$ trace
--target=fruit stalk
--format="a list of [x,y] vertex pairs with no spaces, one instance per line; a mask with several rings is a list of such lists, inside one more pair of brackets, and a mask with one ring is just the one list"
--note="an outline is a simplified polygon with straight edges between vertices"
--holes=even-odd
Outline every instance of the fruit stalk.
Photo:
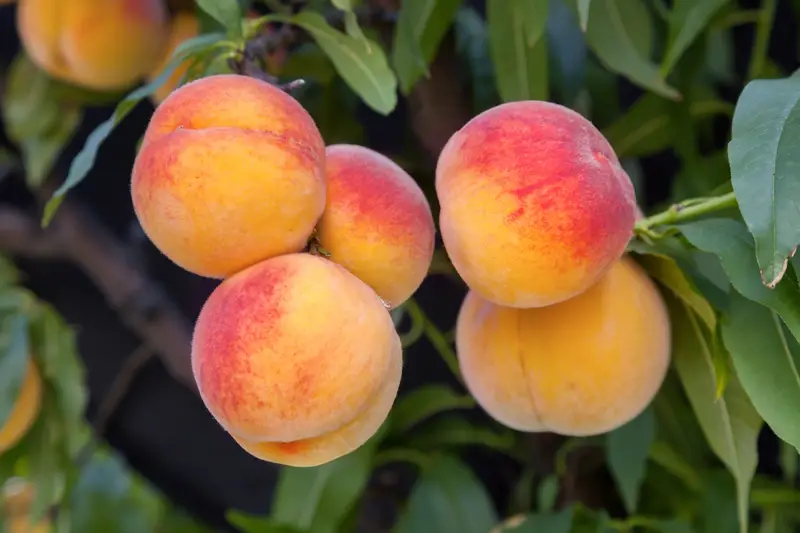
[[634,230],[637,235],[641,234],[653,238],[658,238],[662,235],[652,231],[654,227],[667,224],[673,224],[685,221],[720,210],[737,206],[737,201],[734,191],[723,195],[707,198],[689,199],[674,205],[662,212],[647,218],[639,220],[635,225]]

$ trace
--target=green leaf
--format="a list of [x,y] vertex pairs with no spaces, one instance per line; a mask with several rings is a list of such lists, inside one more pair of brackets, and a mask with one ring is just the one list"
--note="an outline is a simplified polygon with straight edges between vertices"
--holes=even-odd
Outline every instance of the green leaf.
[[88,397],[85,380],[85,370],[78,354],[76,334],[53,308],[47,305],[41,305],[40,311],[32,322],[30,331],[32,351],[38,355],[43,375],[54,389],[66,447],[69,454],[74,457],[85,443],[84,418]]
[[392,49],[392,63],[399,80],[400,90],[407,95],[422,75],[429,76],[428,66],[434,59],[439,46],[457,14],[461,0],[405,0],[401,5],[395,30]]
[[573,507],[568,507],[557,512],[530,514],[526,515],[521,519],[511,519],[501,526],[498,533],[569,533],[572,531],[574,516],[574,511]]
[[63,200],[64,195],[82,181],[93,167],[99,148],[114,129],[133,109],[140,101],[150,96],[162,85],[167,81],[174,71],[189,56],[219,43],[224,36],[220,34],[203,34],[183,42],[176,48],[169,63],[159,76],[150,83],[133,91],[117,105],[111,117],[99,125],[88,137],[84,146],[73,160],[65,180],[45,206],[42,224],[45,228],[49,224]]
[[488,533],[497,522],[497,515],[488,493],[478,478],[462,463],[455,457],[445,455],[440,457],[428,468],[423,471],[412,491],[405,509],[398,521],[393,533],[418,533],[424,531],[434,531],[438,533]]
[[665,298],[669,306],[673,333],[673,350],[674,364],[690,402],[711,448],[732,474],[736,481],[737,503],[740,532],[746,533],[748,525],[748,507],[750,486],[758,460],[757,439],[762,421],[748,399],[738,380],[732,376],[722,397],[715,399],[715,380],[712,356],[713,344],[708,334],[704,332],[697,317],[686,305],[665,293]]
[[691,0],[675,0],[669,16],[669,33],[667,50],[661,65],[661,75],[666,78],[683,54],[708,25],[712,18],[729,0],[705,0],[701,1]]
[[292,52],[286,61],[282,66],[280,72],[282,78],[289,79],[296,79],[300,78],[308,80],[313,80],[324,86],[329,86],[334,78],[336,73],[330,60],[315,43],[305,43]]
[[361,497],[371,474],[372,460],[380,440],[383,436],[383,431],[380,432],[357,450],[331,462],[317,467],[307,468],[297,468],[285,467],[281,471],[270,514],[271,521],[311,533],[336,533],[338,528]]
[[548,97],[548,67],[547,40],[542,38],[547,18],[547,2],[540,0],[487,0],[487,22],[489,30],[489,45],[495,73],[497,86],[501,99],[505,102],[536,99],[545,101]]
[[401,435],[420,422],[437,414],[456,409],[469,409],[476,406],[475,400],[469,395],[457,395],[449,386],[433,384],[421,387],[407,394],[398,400],[392,411],[390,433]]
[[647,462],[651,446],[654,440],[656,430],[654,413],[649,407],[632,420],[606,435],[606,454],[609,468],[619,490],[628,513],[632,515],[636,513],[639,500],[639,491],[645,476]]
[[3,105],[3,115],[6,122],[9,135],[20,147],[22,152],[28,185],[32,187],[38,187],[47,176],[63,148],[67,144],[79,125],[82,111],[77,107],[59,102],[56,93],[56,84],[45,72],[40,69],[24,54],[20,54],[11,65]]
[[272,519],[248,515],[237,511],[226,511],[226,520],[232,525],[238,528],[244,533],[306,533],[308,532],[283,524],[277,523]]
[[578,9],[579,21],[581,29],[585,32],[587,31],[590,12],[591,0],[578,0]]
[[476,425],[460,417],[450,417],[436,420],[429,423],[420,425],[408,434],[407,441],[413,447],[428,451],[475,445],[488,447],[506,453],[513,453],[515,441],[514,433],[509,430],[495,430],[489,427]]
[[[601,70],[606,80],[611,79],[616,84],[617,78],[595,64],[588,62],[588,52],[584,32],[576,20],[567,0],[550,0],[548,8],[546,33],[548,45],[550,86],[552,90],[551,99],[562,103],[592,118],[597,123],[599,116],[596,111],[597,99],[593,96],[598,93],[615,102],[615,106],[602,107],[604,112],[613,113],[618,106],[613,95],[616,91],[606,92],[601,83],[587,83],[588,68]],[[588,100],[592,110],[591,114],[582,112],[578,108],[582,99]]]
[[122,461],[115,456],[100,452],[96,452],[92,459],[83,469],[70,497],[70,508],[72,520],[72,528],[76,531],[114,533],[137,533],[154,530],[157,518],[142,504],[141,493],[137,491],[129,472]]
[[783,323],[775,312],[764,306],[746,299],[738,294],[732,294],[727,319],[722,325],[722,333],[725,344],[733,359],[733,363],[742,385],[757,411],[778,437],[796,447],[800,447],[800,427],[797,423],[797,413],[795,406],[800,405],[800,346],[796,340],[785,332]]
[[242,12],[238,0],[196,0],[197,6],[220,23],[225,29],[229,38],[236,40],[242,38]]
[[28,327],[29,323],[27,317],[21,314],[10,317],[4,317],[0,326],[0,427],[2,427],[8,419],[19,396],[27,371],[28,360],[30,353],[28,338]]
[[473,113],[477,114],[497,104],[499,98],[496,91],[494,69],[490,55],[488,30],[484,20],[472,7],[463,7],[458,11],[455,21],[456,45],[458,55],[464,60],[471,79]]
[[[36,492],[31,511],[32,520],[36,522],[43,516],[47,509],[57,501],[64,488],[66,476],[66,469],[70,464],[62,452],[60,423],[57,405],[54,398],[46,395],[43,398],[41,411],[29,434],[25,438],[26,458],[28,472],[27,476],[36,488]],[[84,530],[76,528],[79,532]]]
[[800,290],[793,271],[787,276],[791,279],[779,284],[773,289],[769,289],[762,283],[755,257],[753,239],[743,224],[735,220],[714,218],[677,226],[691,244],[704,251],[713,253],[719,257],[723,268],[735,290],[747,298],[767,306],[779,314],[796,339],[800,339]]
[[770,289],[780,281],[786,270],[789,256],[793,254],[800,240],[800,182],[796,178],[796,170],[800,163],[800,149],[797,142],[800,137],[800,77],[794,76],[784,79],[756,80],[747,84],[737,102],[732,125],[732,138],[728,146],[732,182],[744,220],[755,239],[755,252],[763,281]]
[[554,508],[558,496],[559,488],[559,481],[556,475],[550,475],[543,479],[538,488],[537,500],[538,504],[538,510],[542,512],[549,512]]
[[715,312],[709,303],[699,292],[694,284],[684,273],[673,258],[667,255],[650,253],[638,256],[638,262],[643,266],[650,276],[672,292],[695,312],[703,321],[710,331],[716,330],[717,321]]
[[332,28],[320,14],[312,11],[304,11],[294,16],[272,15],[272,20],[295,24],[307,31],[331,60],[336,70],[353,90],[360,96],[369,107],[386,116],[397,106],[397,79],[389,66],[382,48],[372,40],[355,38]]
[[77,129],[82,115],[81,110],[65,108],[62,113],[60,120],[40,138],[33,138],[23,141],[21,146],[24,157],[27,182],[30,187],[38,187],[44,182],[50,172],[62,150],[68,143]]
[[[660,152],[669,148],[675,142],[675,132],[671,122],[671,102],[655,94],[644,94],[625,113],[602,131],[612,145],[619,157],[642,157]],[[694,122],[720,115],[730,115],[734,109],[729,103],[718,99],[711,95],[695,97],[689,105],[689,113]]]
[[652,41],[645,41],[642,37],[652,33],[652,22],[650,14],[643,2],[639,0],[595,0],[591,3],[589,16],[592,21],[586,32],[587,43],[601,61],[608,69],[624,76],[637,85],[669,99],[678,100],[682,97],[679,92],[664,81],[657,68],[649,59],[649,49],[644,47],[652,46]]

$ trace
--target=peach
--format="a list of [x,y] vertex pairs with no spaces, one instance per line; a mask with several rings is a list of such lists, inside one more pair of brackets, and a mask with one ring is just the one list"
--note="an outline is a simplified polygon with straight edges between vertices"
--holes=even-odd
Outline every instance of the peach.
[[[199,20],[193,11],[182,11],[175,14],[172,20],[168,43],[161,61],[147,78],[148,83],[154,81],[163,71],[169,65],[171,57],[177,47],[187,40],[197,36],[200,29]],[[168,78],[151,96],[151,100],[156,104],[160,104],[171,92],[175,90],[191,64],[191,60],[186,60],[177,67]]]
[[570,436],[590,436],[613,430],[636,417],[651,402],[664,380],[670,361],[670,324],[665,304],[656,286],[636,262],[625,256],[613,264],[601,280],[579,296],[548,307],[524,309],[497,306],[470,290],[462,305],[456,325],[456,345],[462,372],[467,388],[487,413],[502,424],[517,430],[534,432],[547,431]]
[[440,205],[440,228],[444,245],[457,271],[469,287],[484,298],[499,305],[524,308],[550,305],[574,297],[592,286],[622,254],[633,233],[636,204],[632,182],[621,166],[611,146],[593,124],[574,111],[554,103],[539,101],[520,101],[500,105],[479,114],[451,137],[439,157],[436,170],[436,190]]
[[318,238],[321,246],[331,254],[331,258],[373,288],[391,308],[403,303],[419,288],[427,273],[433,258],[435,229],[432,213],[425,195],[410,175],[387,157],[368,148],[352,145],[334,145],[327,147],[325,169],[327,202],[325,211],[318,226]]
[[168,12],[163,0],[39,0],[25,0],[18,5],[17,24],[22,45],[32,60],[53,77],[88,88],[99,90],[121,90],[135,84],[154,68],[162,56],[168,37]]
[[133,168],[131,186],[134,210],[145,233],[161,252],[179,266],[201,276],[223,278],[270,257],[299,251],[304,248],[325,207],[324,142],[312,118],[294,98],[266,82],[235,74],[222,74],[202,78],[186,84],[171,93],[155,111],[147,128]]
[[338,264],[318,256],[304,253],[282,255],[256,264],[223,281],[208,298],[196,322],[192,345],[191,363],[199,392],[209,412],[243,449],[262,460],[293,466],[313,466],[326,463],[357,449],[377,431],[387,417],[398,390],[402,368],[401,344],[389,314],[374,291]]
[[36,365],[32,358],[28,359],[26,374],[17,399],[8,418],[0,429],[0,454],[15,446],[24,435],[30,430],[40,411],[42,400],[42,382],[40,374]]

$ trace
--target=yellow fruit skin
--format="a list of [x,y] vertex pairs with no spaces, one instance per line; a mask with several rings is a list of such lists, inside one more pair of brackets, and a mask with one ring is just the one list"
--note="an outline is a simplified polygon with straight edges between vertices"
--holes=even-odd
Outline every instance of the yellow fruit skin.
[[325,208],[326,196],[324,173],[325,148],[323,139],[312,118],[296,99],[274,86],[248,76],[224,74],[205,77],[186,84],[171,93],[156,109],[146,131],[132,170],[131,193],[135,213],[149,239],[164,255],[186,270],[205,277],[224,278],[268,258],[301,251],[305,246]]
[[358,448],[376,432],[388,415],[398,390],[402,366],[401,342],[388,312],[373,290],[341,266],[329,260],[306,253],[282,255],[257,264],[224,280],[209,296],[196,322],[192,345],[192,369],[202,398],[209,412],[246,451],[263,460],[293,466],[314,466],[329,462]]
[[0,430],[0,454],[14,446],[27,432],[31,427],[37,416],[41,407],[42,397],[42,383],[40,374],[33,360],[29,359],[25,378],[18,398],[7,421]]
[[365,147],[341,144],[327,147],[325,176],[327,185],[327,205],[318,226],[318,238],[323,248],[331,253],[331,259],[342,265],[375,290],[388,306],[397,307],[408,299],[421,285],[431,265],[435,242],[435,227],[429,204],[423,192],[411,176],[386,156]]
[[503,103],[476,116],[450,138],[437,160],[435,187],[441,208],[439,216],[441,236],[451,262],[469,288],[495,304],[518,308],[543,307],[572,298],[592,286],[624,252],[633,233],[636,203],[633,185],[609,143],[592,123],[574,111],[558,104],[541,101],[522,101]]
[[[171,56],[177,47],[185,41],[199,35],[199,21],[194,12],[188,11],[177,12],[171,23],[171,29],[166,51],[160,63],[150,74],[147,79],[148,83],[155,80],[169,63]],[[175,69],[166,81],[151,95],[151,100],[158,105],[176,88],[190,65],[191,61],[185,61]]]
[[121,90],[133,85],[149,73],[162,57],[169,33],[168,12],[162,0],[24,0],[17,8],[17,27],[23,47],[34,62],[53,77],[94,90]]
[[663,299],[655,285],[636,262],[624,255],[599,282],[577,297],[548,307],[525,309],[501,307],[487,301],[471,290],[464,301],[457,321],[456,342],[461,368],[467,387],[486,412],[504,425],[522,431],[548,431],[571,436],[589,436],[613,430],[634,418],[650,403],[662,384],[670,362],[670,323]]

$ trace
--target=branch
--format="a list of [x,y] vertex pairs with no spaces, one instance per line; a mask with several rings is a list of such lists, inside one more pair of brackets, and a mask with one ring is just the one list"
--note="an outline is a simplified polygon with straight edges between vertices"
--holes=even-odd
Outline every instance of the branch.
[[[124,324],[143,339],[144,343],[160,356],[173,377],[191,389],[196,390],[190,363],[191,326],[160,288],[131,258],[129,251],[93,216],[74,200],[66,199],[51,225],[42,230],[36,218],[13,206],[0,206],[0,249],[14,256],[38,259],[69,260],[81,269],[104,295],[110,306],[115,309]],[[39,197],[46,198],[49,192],[43,190]]]

